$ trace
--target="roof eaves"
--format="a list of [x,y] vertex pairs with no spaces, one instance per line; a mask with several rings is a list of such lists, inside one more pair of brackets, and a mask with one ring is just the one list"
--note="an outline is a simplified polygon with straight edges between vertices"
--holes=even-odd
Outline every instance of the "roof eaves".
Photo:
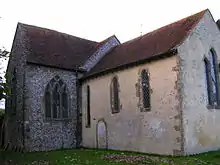
[[31,65],[35,65],[47,67],[52,68],[60,69],[70,71],[72,71],[77,72],[75,71],[83,73],[86,72],[85,70],[79,67],[78,67],[75,69],[70,69],[62,67],[54,66],[43,64],[33,62],[27,61],[26,63]]
[[178,52],[177,48],[173,48],[169,50],[168,51],[151,57],[146,59],[141,60],[126,64],[118,66],[114,68],[111,68],[103,70],[99,72],[97,72],[83,76],[84,77],[80,78],[80,82],[90,79],[98,77],[104,75],[108,74],[108,73],[117,71],[122,70],[133,67],[149,62],[158,60],[169,57],[176,55]]

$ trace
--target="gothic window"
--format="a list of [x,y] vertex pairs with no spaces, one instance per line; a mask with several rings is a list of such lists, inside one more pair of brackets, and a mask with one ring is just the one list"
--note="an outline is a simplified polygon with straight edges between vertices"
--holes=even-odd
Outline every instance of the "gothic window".
[[90,127],[91,122],[91,118],[90,120],[91,117],[90,116],[90,88],[91,87],[87,86],[87,122],[86,126],[89,127]]
[[208,100],[208,104],[211,105],[212,103],[212,96],[211,98],[212,92],[212,87],[211,89],[212,85],[210,84],[212,84],[210,72],[210,64],[208,59],[206,58],[204,59],[205,69],[206,81],[206,85]]
[[59,76],[56,76],[47,84],[45,94],[45,115],[46,119],[53,119],[57,120],[62,119],[66,119],[69,117],[68,96],[67,88],[65,83],[61,80]]
[[208,58],[205,58],[204,61],[205,65],[206,83],[207,92],[208,100],[208,104],[211,106],[218,106],[220,105],[219,100],[219,88],[218,84],[219,79],[219,75],[217,69],[218,71],[217,57],[215,52],[214,49],[210,49]]
[[45,117],[47,118],[51,118],[51,113],[52,115],[51,110],[51,101],[52,97],[51,99],[50,89],[49,85],[48,85],[45,92],[45,107],[46,111],[45,112]]
[[142,94],[142,98],[143,106],[144,110],[150,110],[150,92],[149,79],[148,72],[144,69],[143,71],[142,69],[141,76],[141,80]]
[[67,87],[65,86],[64,85],[61,89],[62,97],[61,95],[62,100],[61,104],[62,102],[62,109],[63,115],[62,113],[63,117],[64,118],[68,118],[69,114],[68,109],[68,102]]
[[211,48],[209,56],[210,58],[211,75],[211,77],[212,83],[210,85],[212,86],[212,90],[213,94],[212,92],[213,100],[213,105],[217,105],[218,95],[218,91],[217,93],[218,89],[217,76],[218,76],[217,71],[217,58],[214,50],[212,49]]
[[111,101],[112,113],[119,113],[120,109],[119,104],[119,85],[117,77],[113,77],[111,84],[111,92],[110,90],[111,94]]

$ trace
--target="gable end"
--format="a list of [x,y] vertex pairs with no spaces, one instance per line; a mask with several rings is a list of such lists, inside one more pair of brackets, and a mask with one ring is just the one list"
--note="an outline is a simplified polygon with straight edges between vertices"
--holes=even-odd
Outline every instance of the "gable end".
[[116,36],[113,36],[109,38],[105,41],[104,42],[92,56],[86,61],[82,67],[82,68],[88,72],[89,71],[99,62],[102,57],[103,57],[113,49],[117,46],[121,44],[120,43],[118,39],[117,40]]

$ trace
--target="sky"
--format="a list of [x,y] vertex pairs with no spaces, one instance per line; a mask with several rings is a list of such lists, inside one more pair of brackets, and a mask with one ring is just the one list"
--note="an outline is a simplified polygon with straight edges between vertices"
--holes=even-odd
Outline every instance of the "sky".
[[[129,40],[168,24],[195,13],[208,8],[211,12],[215,20],[220,19],[220,1],[218,0],[173,0],[36,0],[0,0],[0,47],[4,46],[8,50],[10,51],[12,44],[15,31],[18,22],[39,26],[55,30],[76,36],[96,41],[101,41],[114,34],[122,43]],[[7,62],[2,63],[5,69]]]

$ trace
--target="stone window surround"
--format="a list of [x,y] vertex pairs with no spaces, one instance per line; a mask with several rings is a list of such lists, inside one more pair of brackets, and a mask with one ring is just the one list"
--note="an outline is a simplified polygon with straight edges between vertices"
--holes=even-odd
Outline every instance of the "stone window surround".
[[[149,75],[148,70],[147,72],[144,68],[141,72],[141,82],[142,94],[143,100],[141,101],[143,101],[142,105],[143,103],[143,107],[146,111],[150,111],[150,92],[149,79]],[[148,95],[148,98],[145,97]],[[146,88],[143,87],[148,87]]]
[[138,78],[138,82],[137,86],[139,101],[138,106],[140,110],[140,112],[150,112],[151,110],[151,104],[150,102],[150,107],[148,108],[144,108],[143,101],[143,93],[142,82],[142,78],[141,74],[143,70],[146,70],[147,74],[148,73],[149,89],[149,95],[151,95],[152,91],[150,83],[150,73],[148,68],[141,68],[139,71]]
[[[69,111],[70,105],[70,101],[69,92],[68,88],[66,84],[60,77],[61,76],[55,75],[48,83],[45,88],[44,96],[43,100],[44,110],[44,121],[47,122],[55,122],[64,121],[68,121],[72,120],[71,118],[70,109]],[[53,118],[52,116],[49,118],[46,117],[46,100],[45,95],[46,97],[45,93],[46,95],[46,89],[48,85],[55,77],[59,77],[59,79],[63,81],[63,82],[66,86],[67,100],[67,105],[68,117],[66,118],[60,117],[62,118]]]
[[90,106],[91,96],[90,87],[88,84],[86,87],[86,99],[87,97],[86,102],[87,102],[86,105],[86,128],[90,128],[91,126],[91,117],[90,110],[91,110]]
[[206,82],[206,90],[208,98],[208,106],[210,104],[211,100],[211,92],[210,85],[208,85],[212,82],[210,82],[211,80],[209,72],[210,74],[210,65],[209,60],[205,57],[203,61],[204,61],[205,68],[205,72],[206,76],[205,74],[206,80],[205,84]]
[[[119,94],[120,90],[119,89],[119,84],[118,77],[119,76],[115,75],[111,78],[110,89],[110,98],[111,112],[112,114],[116,114],[120,112],[120,103]],[[116,110],[114,106],[116,99],[115,101],[114,95],[115,89],[112,87],[114,87],[113,84],[114,86],[113,81],[116,80],[117,86],[117,90],[118,94],[117,103],[118,106]]]
[[[207,78],[208,76],[210,80],[209,80],[205,82],[206,84],[207,95],[211,94],[209,95],[211,96],[207,96],[211,98],[210,99],[208,102],[207,107],[209,109],[220,109],[220,92],[219,87],[220,83],[219,78],[219,72],[220,70],[218,66],[218,58],[215,50],[212,46],[209,50],[208,55],[209,56],[205,55],[204,54],[203,62],[208,65],[209,69],[208,68],[208,73]],[[210,55],[213,55],[214,59],[214,71],[216,78],[216,87],[215,85],[217,93],[216,95],[217,103],[216,105],[214,105],[213,98],[213,92],[212,87],[210,90],[210,86],[212,86],[211,74],[211,69],[212,69],[210,65]],[[211,84],[208,84],[208,82],[211,83]]]

